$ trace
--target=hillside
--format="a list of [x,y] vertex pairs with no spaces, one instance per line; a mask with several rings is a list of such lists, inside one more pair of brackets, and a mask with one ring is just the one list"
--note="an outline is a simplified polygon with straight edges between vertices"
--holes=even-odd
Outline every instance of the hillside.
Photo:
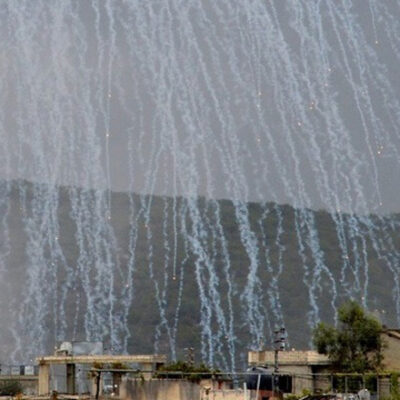
[[[5,324],[0,327],[2,359],[8,358],[10,349],[16,349],[15,358],[20,359],[50,351],[57,340],[103,340],[111,350],[141,353],[161,352],[182,358],[185,347],[194,347],[198,358],[223,366],[245,362],[247,348],[271,345],[271,330],[284,324],[288,332],[290,347],[305,348],[310,344],[310,328],[319,318],[333,321],[335,308],[349,295],[366,304],[371,311],[377,310],[384,323],[393,326],[397,324],[398,281],[397,274],[400,240],[397,229],[400,215],[359,217],[352,215],[332,215],[324,211],[297,210],[288,205],[266,204],[235,204],[227,200],[187,199],[100,192],[64,187],[52,187],[18,181],[1,184],[1,203],[2,215],[0,300],[3,305],[0,315]],[[347,247],[347,253],[343,254],[343,242]]]

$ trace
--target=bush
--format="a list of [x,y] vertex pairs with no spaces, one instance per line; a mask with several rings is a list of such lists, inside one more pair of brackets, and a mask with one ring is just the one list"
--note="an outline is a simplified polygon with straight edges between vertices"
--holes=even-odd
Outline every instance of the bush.
[[113,363],[109,366],[113,369],[119,370],[128,369],[128,366],[125,364],[121,362],[115,362]]
[[22,393],[22,387],[20,383],[16,381],[8,381],[0,383],[0,396],[15,396],[18,394]]
[[283,399],[288,400],[298,400],[303,396],[299,396],[294,394],[289,394],[283,397],[285,398]]
[[210,379],[215,374],[217,374],[221,371],[212,369],[203,364],[195,366],[181,361],[177,361],[177,362],[164,365],[157,371],[156,377],[160,379],[186,379],[193,382],[197,382],[203,379]]
[[398,383],[399,378],[399,374],[397,373],[392,373],[390,377],[390,393],[393,400],[399,400],[400,398],[399,381]]

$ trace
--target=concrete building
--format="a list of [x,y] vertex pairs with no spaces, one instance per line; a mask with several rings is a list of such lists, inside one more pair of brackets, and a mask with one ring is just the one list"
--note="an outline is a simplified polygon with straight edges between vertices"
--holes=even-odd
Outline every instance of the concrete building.
[[[330,385],[330,381],[316,380],[314,374],[323,374],[329,372],[330,363],[327,357],[312,350],[304,351],[280,351],[278,356],[279,366],[279,373],[292,376],[292,393],[301,394],[305,390],[315,392],[328,385]],[[248,354],[248,362],[250,366],[274,366],[275,357],[275,351],[250,351]]]
[[[92,365],[96,371],[95,366],[113,365],[122,364],[138,364],[142,377],[145,381],[151,379],[153,372],[166,362],[166,355],[82,355],[76,356],[56,355],[37,358],[37,362],[39,366],[38,395],[49,395],[52,389],[50,384],[51,380],[51,367],[58,366],[65,366],[66,393],[70,395],[76,394],[76,365]],[[97,370],[92,376],[92,383],[89,393],[96,396],[97,388],[102,386],[101,381],[101,373]],[[121,369],[115,370],[109,369],[119,382],[124,373],[130,371]]]
[[123,380],[121,389],[120,398],[124,400],[261,400],[260,396],[256,397],[256,393],[248,391],[245,387],[236,389],[230,388],[228,384],[221,384],[213,380],[203,380],[199,382],[193,382],[183,379],[170,380],[166,379],[159,380],[155,379],[144,382],[139,381],[141,380],[127,378]]
[[[331,371],[331,364],[327,356],[320,354],[313,350],[307,350],[303,351],[280,351],[278,359],[279,363],[279,372],[282,374],[287,374],[292,376],[292,392],[296,394],[300,394],[305,390],[315,393],[330,391],[334,386],[333,381],[334,377]],[[383,352],[383,367],[385,371],[400,373],[400,329],[386,329],[382,331],[381,336],[385,344]],[[248,362],[250,366],[273,366],[275,353],[269,350],[251,351],[248,354]],[[388,374],[381,374],[378,380],[377,389],[382,396],[384,394],[388,395],[390,390]]]
[[0,384],[1,386],[16,382],[20,385],[20,387],[25,395],[37,395],[38,379],[38,375],[0,375]]
[[400,372],[400,329],[386,329],[382,332],[381,336],[386,346],[383,351],[384,358],[383,362],[385,370],[390,371]]

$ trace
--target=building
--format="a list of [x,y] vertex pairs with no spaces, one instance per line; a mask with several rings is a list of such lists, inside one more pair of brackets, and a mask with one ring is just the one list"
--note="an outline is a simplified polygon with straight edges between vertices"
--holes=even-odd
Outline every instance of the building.
[[[101,393],[102,384],[103,368],[104,364],[112,367],[104,369],[104,372],[108,372],[112,374],[113,386],[117,386],[117,390],[123,374],[133,371],[125,367],[125,365],[134,364],[140,366],[136,371],[140,372],[141,376],[145,380],[151,379],[153,372],[157,370],[159,366],[166,362],[166,355],[65,355],[57,355],[52,356],[41,357],[37,359],[39,366],[38,395],[49,395],[54,389],[51,384],[52,380],[52,370],[57,366],[63,366],[64,378],[66,382],[66,393],[70,395],[76,394],[76,365],[87,365],[91,367],[90,372],[93,372],[92,377],[92,381],[88,392],[95,396]],[[124,364],[124,368],[116,367]]]
[[[337,379],[331,370],[331,364],[327,356],[320,354],[313,350],[308,350],[300,351],[295,350],[291,351],[279,351],[278,362],[279,360],[279,373],[284,374],[292,375],[292,393],[299,395],[306,391],[313,393],[327,392],[333,390],[337,384]],[[383,352],[383,368],[387,373],[380,374],[377,380],[376,389],[381,395],[385,394],[390,395],[389,374],[395,372],[400,373],[400,329],[388,329],[386,328],[382,331],[381,336],[385,344]],[[248,354],[248,362],[250,366],[257,366],[270,367],[274,365],[275,352],[272,350],[264,350],[260,351],[250,351]],[[346,381],[342,385],[345,391],[354,391],[351,384],[350,379],[342,378]]]
[[[292,393],[301,394],[304,390],[316,392],[330,384],[329,380],[325,381],[320,379],[318,380],[315,379],[316,374],[324,374],[329,373],[330,363],[327,356],[322,355],[312,350],[304,351],[280,351],[278,356],[279,368],[279,374],[292,375]],[[266,350],[264,351],[250,351],[248,354],[248,362],[250,366],[273,366],[275,359],[275,352]]]
[[382,338],[385,344],[385,349],[384,347],[383,354],[384,358],[383,362],[385,370],[389,371],[400,372],[400,329],[386,329],[382,333]]
[[29,395],[33,395],[37,394],[38,381],[37,368],[33,366],[15,366],[1,365],[0,363],[0,387],[4,388],[5,387],[16,384],[22,390],[24,394]]
[[225,382],[221,383],[214,379],[202,380],[198,382],[193,382],[186,379],[154,379],[144,382],[137,379],[133,379],[128,377],[124,377],[121,388],[120,398],[124,400],[260,400],[255,398],[254,393],[247,391],[245,387],[241,388],[231,388],[229,382]]

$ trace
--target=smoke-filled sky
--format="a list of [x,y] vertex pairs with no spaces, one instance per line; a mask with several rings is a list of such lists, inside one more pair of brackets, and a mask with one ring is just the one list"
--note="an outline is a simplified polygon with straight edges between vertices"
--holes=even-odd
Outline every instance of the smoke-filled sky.
[[[274,327],[285,325],[303,346],[312,327],[320,320],[335,321],[340,302],[350,298],[400,324],[400,281],[398,217],[366,214],[400,212],[399,192],[400,182],[400,2],[391,0],[0,0],[0,291],[0,321],[0,356],[17,362],[49,352],[59,340],[103,341],[115,352],[142,351],[169,352],[173,360],[184,347],[199,346],[203,362],[232,371],[249,348],[257,348],[273,337]],[[336,212],[315,214],[306,207]],[[291,203],[296,209],[265,202]],[[108,189],[130,193],[113,195]],[[214,201],[226,197],[232,202]]]
[[0,104],[1,176],[6,179],[23,178],[34,181],[146,193],[279,202],[301,206],[360,212],[398,212],[400,129],[399,73],[400,49],[400,5],[394,0],[259,1],[203,0],[168,1],[96,0],[0,1]]

